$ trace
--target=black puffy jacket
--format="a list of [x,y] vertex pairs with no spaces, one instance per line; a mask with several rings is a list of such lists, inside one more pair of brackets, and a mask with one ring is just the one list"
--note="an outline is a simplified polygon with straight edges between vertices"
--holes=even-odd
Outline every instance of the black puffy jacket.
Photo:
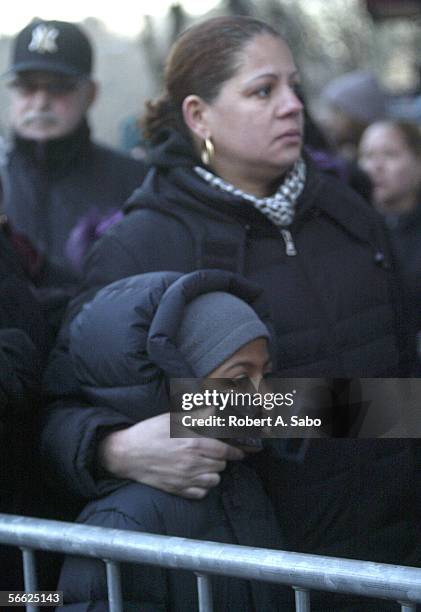
[[[7,237],[0,228],[0,420],[2,429],[14,417],[31,409],[31,403],[39,398],[42,368],[48,352],[50,338],[46,322],[43,317],[40,306],[37,302],[15,252]],[[3,439],[1,446],[3,451],[7,441]]]
[[[39,504],[37,498],[40,494],[39,479],[36,458],[38,443],[36,420],[39,413],[42,370],[49,347],[49,333],[39,305],[31,290],[29,282],[7,237],[0,226],[0,512],[36,514]],[[8,549],[2,546],[0,552],[0,565],[2,569],[0,580],[0,590],[10,590],[23,588],[20,578],[21,560],[17,549]]]
[[238,275],[220,270],[199,270],[186,275],[176,272],[153,272],[122,279],[99,291],[93,300],[84,306],[71,326],[70,352],[76,376],[85,397],[94,405],[100,406],[105,405],[119,412],[134,422],[150,418],[169,409],[163,372],[170,378],[194,378],[194,371],[176,347],[175,339],[184,314],[185,305],[199,295],[213,291],[227,291],[248,302],[258,313],[260,318],[270,327],[269,315],[261,299],[262,290]]
[[[191,169],[198,162],[179,136],[173,133],[154,151],[154,166],[127,206],[127,216],[96,243],[86,263],[84,289],[72,304],[48,369],[46,383],[53,402],[45,416],[43,450],[58,485],[85,497],[97,497],[110,490],[110,482],[96,478],[93,461],[96,442],[104,432],[128,423],[116,410],[90,406],[82,397],[68,351],[69,322],[98,289],[118,279],[146,272],[169,269],[187,273],[200,268],[218,268],[239,272],[262,287],[273,321],[278,350],[276,366],[282,377],[391,377],[401,375],[405,333],[389,242],[377,214],[351,190],[333,178],[322,175],[309,166],[305,189],[298,201],[296,216],[290,228],[298,255],[288,256],[277,228],[250,205],[208,185]],[[293,463],[275,456],[261,465],[262,479],[275,502],[280,523],[285,525],[289,548],[384,561],[404,562],[411,557],[413,547],[417,544],[414,499],[416,484],[412,447],[410,441],[316,440]]]
[[[133,423],[170,410],[164,373],[168,377],[195,377],[190,366],[177,349],[175,340],[186,304],[200,294],[211,291],[227,291],[248,302],[269,325],[264,307],[258,299],[262,291],[235,274],[217,270],[206,270],[184,275],[173,272],[143,274],[118,281],[101,290],[92,301],[84,307],[72,325],[70,348],[76,374],[84,395],[93,406],[106,406],[118,412]],[[136,483],[115,482],[118,490],[86,506],[78,521],[89,524],[222,542],[279,548],[281,540],[279,528],[270,503],[251,464],[234,462],[224,472],[220,486],[201,501],[191,501]],[[168,572],[158,568],[128,565],[122,574],[125,604],[143,609],[188,611],[197,609],[195,576],[188,572]],[[71,557],[65,560],[59,585],[71,610],[106,610],[107,593],[104,569],[101,562]],[[263,609],[278,610],[276,589],[269,585],[217,578],[213,580],[217,609],[249,611],[261,605]]]

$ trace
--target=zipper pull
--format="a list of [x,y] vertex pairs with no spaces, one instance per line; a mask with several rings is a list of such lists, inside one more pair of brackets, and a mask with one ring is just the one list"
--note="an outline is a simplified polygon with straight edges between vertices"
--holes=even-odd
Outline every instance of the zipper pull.
[[285,243],[286,253],[287,256],[293,256],[297,255],[297,251],[290,231],[285,229],[281,229],[280,231],[283,239]]

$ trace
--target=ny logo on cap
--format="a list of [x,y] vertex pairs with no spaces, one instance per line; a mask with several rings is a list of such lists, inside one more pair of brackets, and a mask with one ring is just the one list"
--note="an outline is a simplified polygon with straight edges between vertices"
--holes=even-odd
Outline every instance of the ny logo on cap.
[[56,53],[58,49],[56,42],[59,32],[56,28],[48,26],[44,24],[39,24],[33,29],[31,41],[28,46],[28,50],[40,53]]

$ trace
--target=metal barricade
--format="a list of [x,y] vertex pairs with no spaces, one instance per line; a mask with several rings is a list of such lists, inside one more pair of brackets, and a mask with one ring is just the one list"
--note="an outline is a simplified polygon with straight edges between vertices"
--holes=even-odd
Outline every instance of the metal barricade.
[[[196,573],[197,579],[200,612],[212,612],[213,608],[210,575],[217,574],[245,579],[271,582],[290,586],[294,589],[296,612],[310,612],[310,590],[350,594],[395,601],[400,605],[401,612],[416,612],[416,603],[421,603],[421,569],[307,554],[280,551],[143,533],[11,515],[0,514],[0,543],[20,547],[23,552],[25,591],[36,591],[37,585],[34,549],[102,559],[106,565],[106,569],[110,612],[121,612],[123,607],[119,561],[154,565],[167,568],[189,570]],[[36,606],[27,606],[28,612],[37,612]]]

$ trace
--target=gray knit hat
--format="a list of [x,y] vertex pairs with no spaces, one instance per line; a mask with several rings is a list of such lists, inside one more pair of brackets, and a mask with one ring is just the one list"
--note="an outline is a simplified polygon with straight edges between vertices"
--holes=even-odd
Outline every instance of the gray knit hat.
[[261,337],[270,338],[268,330],[252,308],[246,302],[231,294],[223,292],[213,292],[201,295],[188,304],[177,337],[176,342],[178,349],[191,366],[197,377],[205,377],[247,343]]
[[387,98],[385,93],[381,88],[375,77],[369,71],[354,71],[342,75],[329,82],[321,92],[321,99],[332,104],[353,118],[367,124],[385,117],[386,113],[386,104]]

